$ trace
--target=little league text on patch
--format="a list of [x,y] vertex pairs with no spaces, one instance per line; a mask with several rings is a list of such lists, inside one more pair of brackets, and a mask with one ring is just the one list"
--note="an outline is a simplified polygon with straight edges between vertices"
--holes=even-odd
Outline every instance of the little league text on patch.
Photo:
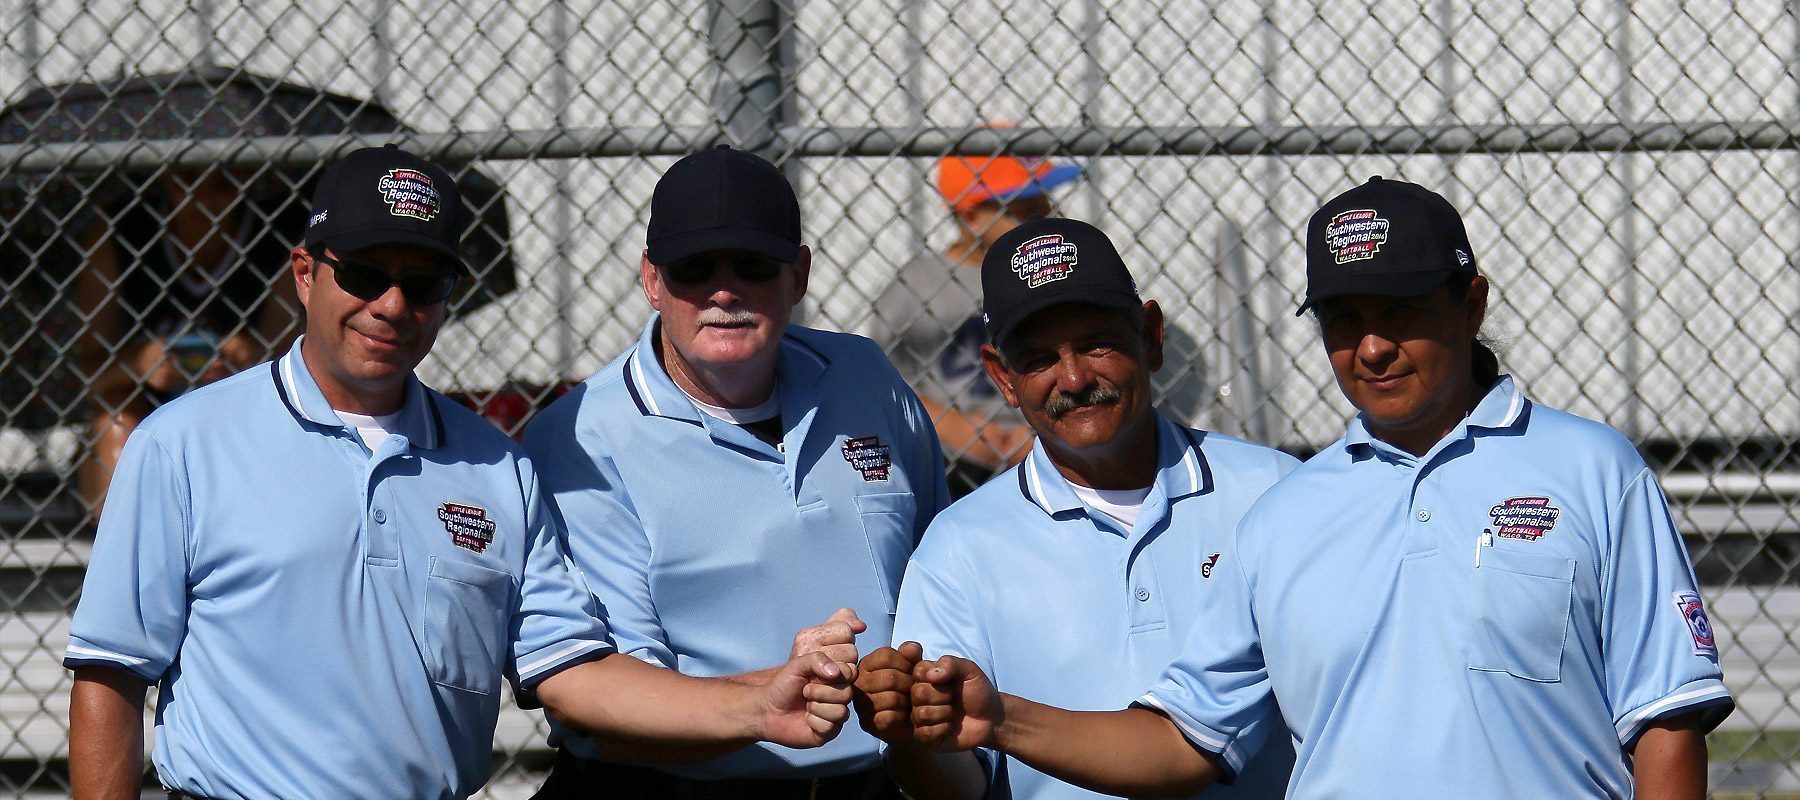
[[846,439],[841,449],[843,457],[851,466],[859,471],[866,482],[884,481],[888,480],[891,466],[891,448],[881,442],[878,436],[865,436]]
[[1334,254],[1335,263],[1342,264],[1350,261],[1372,259],[1388,238],[1390,224],[1388,220],[1378,216],[1373,209],[1358,209],[1343,212],[1333,217],[1325,229],[1327,247]]
[[1027,283],[1028,288],[1036,288],[1044,284],[1066,278],[1071,274],[1078,262],[1078,247],[1072,243],[1066,243],[1061,234],[1048,234],[1028,240],[1017,247],[1010,261],[1012,270]]
[[1718,653],[1715,636],[1700,596],[1694,591],[1678,591],[1673,594],[1673,601],[1685,620],[1693,640],[1694,654],[1716,657]]
[[401,168],[390,170],[379,179],[378,188],[392,215],[409,217],[430,222],[440,211],[440,196],[429,176],[416,170]]
[[483,552],[493,540],[497,524],[488,518],[483,508],[454,502],[445,502],[438,507],[437,514],[455,545],[478,553]]

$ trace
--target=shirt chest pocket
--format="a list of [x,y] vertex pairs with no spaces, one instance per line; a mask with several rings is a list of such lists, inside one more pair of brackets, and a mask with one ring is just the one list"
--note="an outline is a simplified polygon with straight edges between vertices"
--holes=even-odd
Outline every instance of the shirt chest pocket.
[[874,568],[886,605],[887,614],[895,614],[901,580],[912,551],[916,501],[912,493],[881,493],[854,497],[859,516],[868,544]]
[[481,694],[491,694],[499,689],[512,595],[512,580],[509,574],[470,563],[432,557],[428,576],[423,640],[426,665],[432,682],[449,688]]
[[1474,627],[1469,667],[1478,671],[1503,672],[1518,678],[1540,682],[1558,682],[1570,623],[1576,561],[1567,558],[1484,547],[1474,575],[1473,607]]

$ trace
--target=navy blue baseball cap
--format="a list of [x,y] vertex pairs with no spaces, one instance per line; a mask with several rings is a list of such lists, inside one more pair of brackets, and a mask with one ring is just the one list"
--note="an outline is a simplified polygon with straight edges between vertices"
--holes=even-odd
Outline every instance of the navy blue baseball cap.
[[1416,184],[1375,177],[1329,201],[1310,218],[1307,230],[1307,293],[1296,314],[1302,314],[1322,299],[1342,295],[1418,296],[1432,292],[1455,274],[1477,274],[1477,266],[1462,218],[1444,197]]
[[651,198],[651,214],[646,237],[647,257],[653,265],[668,265],[697,254],[718,250],[745,250],[785,264],[797,261],[801,244],[800,214],[796,194],[787,179],[773,164],[755,155],[722,145],[687,156],[675,163],[659,180]]
[[391,144],[385,146],[355,150],[326,169],[315,192],[304,243],[310,250],[325,247],[344,253],[385,244],[413,245],[442,256],[449,265],[467,270],[458,252],[463,226],[463,204],[454,178],[442,167]]
[[999,347],[1018,325],[1037,312],[1057,304],[1076,302],[1119,310],[1135,316],[1142,314],[1143,306],[1134,280],[1108,236],[1089,223],[1063,218],[1040,218],[1023,223],[1000,237],[986,253],[981,268],[984,320],[990,343]]

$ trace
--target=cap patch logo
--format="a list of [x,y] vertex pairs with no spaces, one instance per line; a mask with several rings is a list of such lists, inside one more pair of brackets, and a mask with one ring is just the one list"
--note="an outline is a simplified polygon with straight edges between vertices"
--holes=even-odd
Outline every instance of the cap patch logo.
[[1560,509],[1552,505],[1547,497],[1514,497],[1491,507],[1489,512],[1494,526],[1493,534],[1503,538],[1536,541],[1552,529],[1561,514]]
[[1017,247],[1010,261],[1011,269],[1031,288],[1036,288],[1047,283],[1064,279],[1070,276],[1078,262],[1078,247],[1072,243],[1066,243],[1061,234],[1047,234],[1026,241]]
[[1693,640],[1693,650],[1695,654],[1709,656],[1716,658],[1718,654],[1714,633],[1700,597],[1695,591],[1678,591],[1673,594],[1673,601],[1685,620]]
[[412,169],[399,168],[390,170],[378,180],[378,188],[392,215],[413,218],[425,221],[433,220],[440,211],[440,196],[428,175]]
[[484,509],[476,506],[446,501],[438,507],[437,514],[456,546],[480,553],[493,541],[497,523],[488,518]]
[[1453,250],[1453,254],[1459,267],[1466,267],[1470,265],[1472,261],[1472,256],[1466,251],[1459,248]]
[[868,436],[846,439],[841,448],[842,456],[851,466],[859,471],[866,482],[888,481],[891,464],[891,448],[880,441],[879,436]]
[[1338,265],[1357,260],[1372,259],[1378,251],[1379,247],[1387,241],[1390,227],[1389,221],[1376,215],[1376,211],[1368,209],[1346,211],[1334,216],[1325,228],[1326,243]]
[[1210,554],[1201,566],[1200,570],[1201,574],[1204,579],[1210,579],[1216,565],[1220,559],[1222,554],[1218,552],[1215,552]]

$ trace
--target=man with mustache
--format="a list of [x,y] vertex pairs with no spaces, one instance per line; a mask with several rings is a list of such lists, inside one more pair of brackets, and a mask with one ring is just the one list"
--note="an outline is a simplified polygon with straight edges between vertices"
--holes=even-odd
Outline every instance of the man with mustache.
[[848,715],[850,665],[805,653],[760,686],[680,676],[617,653],[578,573],[570,569],[531,465],[514,443],[481,418],[419,383],[413,370],[431,349],[464,268],[458,247],[466,216],[455,183],[445,169],[392,146],[357,150],[324,171],[303,243],[288,254],[289,271],[305,314],[305,335],[280,358],[197,390],[157,409],[129,436],[110,489],[63,663],[76,672],[70,700],[70,781],[77,800],[138,799],[143,775],[143,709],[148,685],[158,685],[153,761],[171,798],[463,798],[479,790],[488,778],[503,676],[520,702],[648,757],[678,757],[697,743],[738,747],[760,738],[811,747],[829,740]]
[[[889,766],[912,797],[1088,798],[1096,795],[993,752],[934,754],[913,743],[909,698],[912,668],[922,657],[955,654],[975,661],[1005,690],[1079,709],[1113,709],[1141,695],[1179,653],[1191,629],[1203,634],[1219,600],[1214,577],[1233,567],[1232,530],[1252,501],[1299,462],[1270,448],[1176,424],[1152,407],[1152,374],[1163,366],[1164,323],[1158,304],[1140,299],[1134,281],[1109,239],[1095,227],[1072,219],[1029,220],[998,239],[980,268],[988,343],[981,348],[984,370],[1007,404],[1021,410],[1037,442],[1022,463],[955,503],[934,521],[908,569],[893,637],[899,648],[882,648],[863,659],[856,700],[861,725],[890,743]],[[1292,752],[1264,754],[1226,797],[1280,798]]]
[[1706,734],[1734,708],[1720,672],[1718,647],[1687,557],[1653,470],[1618,431],[1529,400],[1479,335],[1489,295],[1461,217],[1445,198],[1416,184],[1376,177],[1324,203],[1307,224],[1305,312],[1310,309],[1340,390],[1358,412],[1345,433],[1269,491],[1242,517],[1234,565],[1214,572],[1215,588],[1230,599],[1152,688],[1123,710],[1079,714],[1019,697],[973,662],[953,656],[919,665],[912,697],[916,739],[940,748],[992,747],[1079,784],[1122,796],[1167,796],[1230,777],[1286,724],[1298,753],[1288,797],[1298,800],[1419,797],[1471,800],[1529,798],[1700,800],[1707,792]]
[[[918,537],[947,499],[942,459],[928,414],[876,346],[866,339],[788,324],[807,287],[812,254],[801,242],[799,206],[791,185],[775,166],[752,154],[722,147],[682,158],[655,187],[640,277],[653,314],[636,344],[539,416],[525,439],[566,524],[572,553],[608,613],[609,627],[621,651],[672,671],[758,683],[767,679],[767,666],[816,648],[838,660],[855,660],[858,632],[887,643],[902,571]],[[804,752],[774,745],[734,749],[697,746],[688,765],[661,770],[604,759],[592,742],[558,729],[559,758],[539,797],[717,797],[892,798],[876,739],[853,730],[823,748]]]

